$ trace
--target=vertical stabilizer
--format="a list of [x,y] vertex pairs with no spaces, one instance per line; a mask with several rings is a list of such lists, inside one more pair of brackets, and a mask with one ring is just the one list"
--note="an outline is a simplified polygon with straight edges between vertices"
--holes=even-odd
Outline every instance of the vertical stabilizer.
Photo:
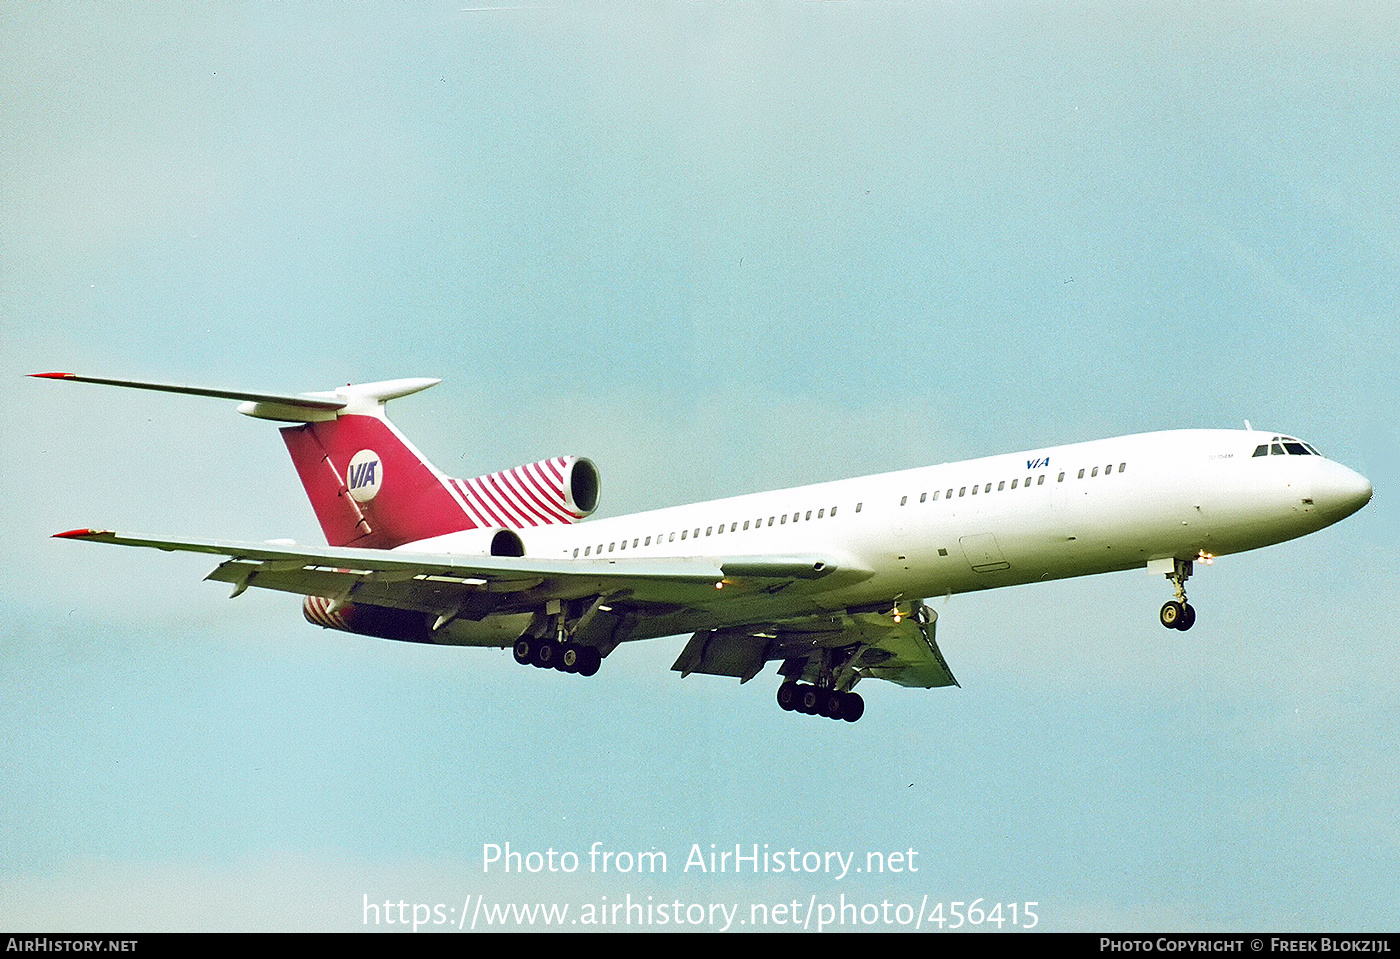
[[[319,418],[281,429],[282,435],[329,545],[389,549],[413,541],[472,528],[476,525],[448,480],[384,417],[384,401],[433,385],[436,380],[400,380],[384,383],[349,386],[326,395],[346,401],[346,407],[327,419]],[[269,408],[261,404],[245,404],[239,411],[266,418],[292,419],[295,410]]]

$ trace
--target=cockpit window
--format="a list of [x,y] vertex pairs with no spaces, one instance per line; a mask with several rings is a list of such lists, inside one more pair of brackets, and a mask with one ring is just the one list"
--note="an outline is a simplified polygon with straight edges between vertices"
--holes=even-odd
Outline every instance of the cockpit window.
[[1270,443],[1258,445],[1251,456],[1256,457],[1268,455],[1320,455],[1316,449],[1310,445],[1294,438],[1283,436],[1274,436]]

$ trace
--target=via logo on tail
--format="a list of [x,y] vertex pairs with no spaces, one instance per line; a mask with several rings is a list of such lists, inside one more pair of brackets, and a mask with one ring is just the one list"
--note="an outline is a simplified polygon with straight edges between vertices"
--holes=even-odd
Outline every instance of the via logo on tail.
[[372,450],[366,449],[358,452],[353,456],[348,466],[346,476],[346,485],[352,498],[359,503],[364,503],[373,499],[379,491],[383,478],[383,466],[378,454]]

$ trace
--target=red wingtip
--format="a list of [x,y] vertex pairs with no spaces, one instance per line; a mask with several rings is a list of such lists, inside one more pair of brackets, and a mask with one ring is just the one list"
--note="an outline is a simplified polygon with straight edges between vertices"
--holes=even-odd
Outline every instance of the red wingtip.
[[107,531],[85,528],[81,528],[53,534],[52,538],[85,538],[96,535],[100,535]]
[[28,376],[38,378],[64,379],[69,378],[74,378],[75,374],[64,372],[45,372],[41,373],[28,374]]

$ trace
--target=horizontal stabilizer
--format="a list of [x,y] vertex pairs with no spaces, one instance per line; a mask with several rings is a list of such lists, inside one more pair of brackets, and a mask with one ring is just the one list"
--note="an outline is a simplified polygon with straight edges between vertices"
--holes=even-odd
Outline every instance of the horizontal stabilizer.
[[281,394],[228,390],[213,388],[120,379],[92,377],[63,372],[28,374],[37,378],[55,379],[183,394],[205,396],[258,403],[272,403],[311,410],[332,412],[345,408],[347,401],[329,394],[316,396],[307,394]]
[[47,372],[28,375],[38,378],[53,379],[243,401],[238,412],[259,418],[291,422],[310,422],[334,419],[341,411],[352,413],[372,413],[387,400],[407,395],[437,384],[441,380],[433,378],[409,378],[363,384],[348,385],[333,391],[296,394],[285,394],[225,389],[122,379],[84,376],[66,372]]

